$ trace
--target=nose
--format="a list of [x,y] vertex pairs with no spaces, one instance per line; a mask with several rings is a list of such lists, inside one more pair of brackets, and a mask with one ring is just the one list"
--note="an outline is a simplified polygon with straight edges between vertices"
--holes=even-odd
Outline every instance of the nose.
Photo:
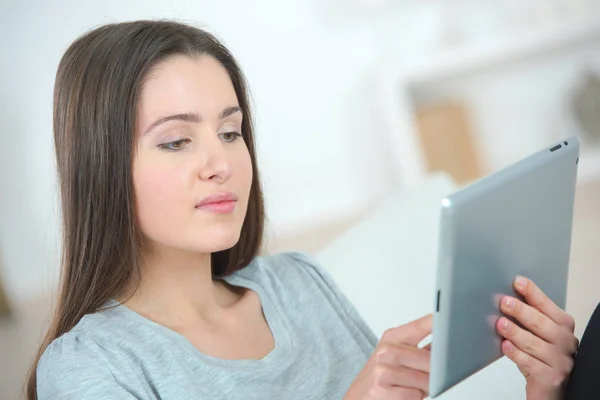
[[213,133],[210,139],[207,138],[201,141],[200,146],[199,164],[198,175],[203,180],[214,181],[220,183],[226,182],[230,177],[232,173],[232,168],[225,145],[218,137],[217,135]]

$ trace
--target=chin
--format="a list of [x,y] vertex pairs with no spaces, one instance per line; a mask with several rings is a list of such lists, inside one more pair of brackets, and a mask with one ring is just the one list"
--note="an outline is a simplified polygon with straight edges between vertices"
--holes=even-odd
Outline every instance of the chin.
[[210,232],[206,232],[198,236],[199,240],[196,241],[193,246],[197,252],[212,253],[230,249],[236,245],[239,241],[241,228],[236,229],[225,229],[213,230]]

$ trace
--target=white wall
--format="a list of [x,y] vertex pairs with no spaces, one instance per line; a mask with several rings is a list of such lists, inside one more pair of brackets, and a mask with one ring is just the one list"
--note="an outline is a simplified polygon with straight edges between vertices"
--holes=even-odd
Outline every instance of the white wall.
[[255,104],[260,165],[265,187],[269,217],[277,231],[293,231],[316,220],[352,213],[389,189],[390,178],[386,166],[384,135],[376,130],[368,105],[366,71],[370,69],[380,50],[367,27],[328,24],[332,9],[317,1],[238,0],[216,1],[109,0],[83,3],[75,0],[35,1],[22,2],[10,0],[0,5],[0,47],[3,53],[0,80],[0,117],[3,122],[0,151],[0,273],[9,293],[15,299],[25,298],[52,286],[57,275],[59,218],[55,181],[51,112],[54,75],[61,56],[69,43],[86,30],[103,23],[143,18],[177,18],[204,24],[221,38],[234,52],[248,77]]
[[[265,188],[271,232],[291,234],[321,222],[357,214],[391,191],[398,178],[386,123],[375,108],[372,71],[383,57],[394,53],[408,60],[433,54],[449,37],[466,41],[501,33],[502,29],[528,29],[526,16],[534,15],[545,24],[549,14],[538,7],[542,0],[529,0],[522,10],[515,6],[493,9],[491,3],[473,14],[464,3],[459,9],[435,2],[340,0],[147,0],[79,2],[75,0],[31,1],[5,0],[0,4],[0,117],[3,124],[0,149],[0,274],[12,299],[25,299],[53,286],[58,272],[59,222],[51,126],[52,90],[57,65],[66,47],[81,33],[103,23],[144,18],[174,18],[204,24],[230,47],[246,73],[254,99],[260,167]],[[476,77],[449,88],[450,93],[459,89],[473,107],[476,122],[480,128],[489,170],[494,170],[530,151],[539,141],[540,134],[554,119],[546,117],[571,78],[575,65],[570,55],[540,75],[535,66],[496,76]],[[499,128],[530,139],[520,153],[515,152],[509,135],[498,136]],[[561,1],[576,10],[586,3],[600,5],[598,0]],[[483,26],[478,15],[497,16],[493,26]]]

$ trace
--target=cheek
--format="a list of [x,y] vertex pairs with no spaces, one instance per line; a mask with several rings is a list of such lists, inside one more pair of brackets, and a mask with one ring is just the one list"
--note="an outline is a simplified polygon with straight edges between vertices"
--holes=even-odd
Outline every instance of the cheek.
[[178,181],[178,174],[164,168],[153,168],[150,166],[143,166],[143,172],[135,173],[134,180],[138,220],[142,231],[148,236],[153,237],[162,231],[168,231],[170,226],[177,223],[179,219],[177,214],[182,214],[186,207],[183,203],[182,182]]
[[243,154],[236,158],[236,165],[235,167],[237,184],[239,185],[240,189],[245,194],[246,202],[250,192],[253,175],[252,165],[250,156],[248,150],[245,148]]

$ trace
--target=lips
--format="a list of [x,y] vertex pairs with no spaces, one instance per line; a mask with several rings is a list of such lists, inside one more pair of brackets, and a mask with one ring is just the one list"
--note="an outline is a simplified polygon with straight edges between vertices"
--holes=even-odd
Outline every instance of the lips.
[[219,193],[205,197],[195,206],[196,209],[213,213],[220,214],[228,214],[234,211],[236,206],[237,200],[237,196],[233,193],[229,192],[227,193]]

